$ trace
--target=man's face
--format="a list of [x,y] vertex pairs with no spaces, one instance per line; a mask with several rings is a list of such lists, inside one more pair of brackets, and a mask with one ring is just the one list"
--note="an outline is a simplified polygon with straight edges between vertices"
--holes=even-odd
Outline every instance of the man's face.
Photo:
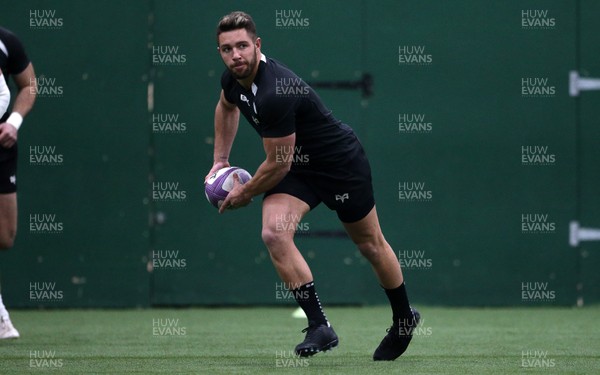
[[247,78],[253,74],[258,63],[258,55],[260,48],[260,37],[254,42],[245,29],[231,30],[233,31],[224,32],[219,35],[219,52],[225,64],[236,79],[243,79]]

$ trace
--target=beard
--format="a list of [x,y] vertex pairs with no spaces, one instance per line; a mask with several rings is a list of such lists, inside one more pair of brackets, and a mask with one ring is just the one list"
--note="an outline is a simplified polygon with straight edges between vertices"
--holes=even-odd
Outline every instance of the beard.
[[[253,56],[250,61],[246,61],[241,64],[231,66],[229,69],[233,76],[237,79],[244,79],[250,76],[255,69],[257,62],[257,58],[256,49],[255,47]],[[239,66],[245,66],[245,69],[241,70],[235,68]]]

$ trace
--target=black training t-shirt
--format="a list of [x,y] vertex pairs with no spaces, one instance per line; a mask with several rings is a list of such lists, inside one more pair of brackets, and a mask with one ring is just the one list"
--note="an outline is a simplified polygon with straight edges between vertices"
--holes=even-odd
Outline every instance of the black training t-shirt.
[[[26,69],[30,62],[20,41],[12,32],[4,28],[0,27],[0,68],[2,71],[3,76],[7,83],[9,82],[9,76],[15,74],[19,74]],[[9,114],[9,110],[4,114],[0,114],[0,123],[4,122]]]
[[[7,84],[9,83],[9,76],[13,74],[18,74],[22,72],[26,69],[30,62],[20,41],[12,32],[4,28],[0,27],[0,68],[2,71],[2,78],[5,79]],[[9,149],[0,146],[0,161],[4,161],[8,158],[14,157],[16,151],[16,146]],[[4,113],[0,113],[0,123],[5,123],[11,112],[10,108]]]
[[296,142],[292,164],[292,169],[325,169],[329,167],[342,164],[353,157],[362,148],[351,128],[333,117],[330,110],[325,107],[315,91],[284,65],[263,55],[260,62],[257,74],[250,90],[243,88],[226,68],[222,76],[221,83],[225,98],[229,102],[235,104],[261,137],[266,138],[282,137],[296,133]]

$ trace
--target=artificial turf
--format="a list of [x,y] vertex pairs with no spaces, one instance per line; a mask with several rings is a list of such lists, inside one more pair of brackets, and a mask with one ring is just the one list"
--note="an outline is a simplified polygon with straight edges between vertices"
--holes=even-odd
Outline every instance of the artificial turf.
[[371,355],[391,322],[389,309],[385,307],[329,307],[326,312],[340,339],[340,345],[333,350],[306,359],[293,356],[293,347],[303,339],[305,320],[291,318],[292,308],[207,308],[116,310],[13,310],[10,317],[22,336],[18,340],[0,340],[0,374],[40,373],[105,374],[137,373],[200,374],[270,374],[293,373],[324,374],[514,374],[553,373],[586,374],[600,373],[600,308],[453,308],[418,307],[423,319],[407,352],[395,362],[374,362]]

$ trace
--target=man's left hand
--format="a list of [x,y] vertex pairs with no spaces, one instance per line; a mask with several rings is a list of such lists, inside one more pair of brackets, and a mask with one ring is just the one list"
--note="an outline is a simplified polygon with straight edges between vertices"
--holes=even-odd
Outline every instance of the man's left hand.
[[233,173],[234,184],[232,189],[229,193],[226,198],[223,202],[219,209],[219,213],[223,213],[227,209],[235,209],[243,207],[248,205],[252,201],[252,197],[245,193],[243,188],[243,184],[241,184],[239,177],[236,173]]

